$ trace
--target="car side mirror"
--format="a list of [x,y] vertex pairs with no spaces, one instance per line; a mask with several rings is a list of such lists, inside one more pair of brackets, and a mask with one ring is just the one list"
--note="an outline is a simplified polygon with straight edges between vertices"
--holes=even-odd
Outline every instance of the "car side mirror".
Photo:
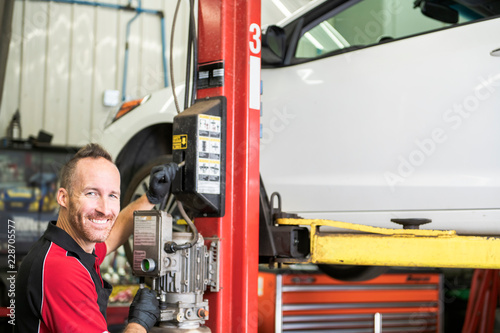
[[263,66],[268,65],[279,65],[283,64],[285,53],[285,32],[283,28],[277,26],[271,25],[265,31],[262,36],[262,47],[261,58]]
[[422,14],[428,17],[445,23],[454,24],[458,23],[459,15],[457,11],[447,6],[426,1],[422,1],[420,4]]

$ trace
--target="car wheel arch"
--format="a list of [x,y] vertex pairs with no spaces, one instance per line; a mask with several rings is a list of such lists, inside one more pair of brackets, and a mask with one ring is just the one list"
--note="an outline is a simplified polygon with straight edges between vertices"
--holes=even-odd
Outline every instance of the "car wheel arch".
[[120,171],[121,177],[121,192],[125,193],[129,183],[137,172],[146,164],[162,155],[167,155],[172,153],[172,123],[159,123],[145,128],[136,133],[123,147],[120,151],[115,160],[116,165]]

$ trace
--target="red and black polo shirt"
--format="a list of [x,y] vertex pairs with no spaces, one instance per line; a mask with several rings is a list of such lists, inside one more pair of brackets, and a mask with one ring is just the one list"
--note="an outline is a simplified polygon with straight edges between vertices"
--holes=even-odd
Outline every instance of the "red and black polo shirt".
[[107,332],[106,311],[109,296],[112,288],[110,284],[102,279],[99,267],[106,254],[106,243],[97,243],[92,254],[87,253],[63,230],[57,227],[55,222],[50,222],[44,234],[34,245],[23,261],[19,270],[16,283],[16,315],[18,319],[15,326],[16,332],[28,333],[32,332],[75,333],[81,332],[88,333],[100,333]]

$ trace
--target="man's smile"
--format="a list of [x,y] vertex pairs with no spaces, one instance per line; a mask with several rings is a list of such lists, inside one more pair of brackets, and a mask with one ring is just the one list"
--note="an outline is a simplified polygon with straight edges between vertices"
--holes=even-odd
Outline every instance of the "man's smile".
[[96,224],[104,224],[108,222],[110,220],[108,219],[90,219],[90,221]]

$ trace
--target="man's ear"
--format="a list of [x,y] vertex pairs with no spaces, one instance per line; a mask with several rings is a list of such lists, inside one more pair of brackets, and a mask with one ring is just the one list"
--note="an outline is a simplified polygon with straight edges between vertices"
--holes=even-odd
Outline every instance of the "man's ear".
[[57,201],[58,203],[61,207],[68,208],[69,196],[69,195],[68,191],[64,188],[59,188],[57,194]]

